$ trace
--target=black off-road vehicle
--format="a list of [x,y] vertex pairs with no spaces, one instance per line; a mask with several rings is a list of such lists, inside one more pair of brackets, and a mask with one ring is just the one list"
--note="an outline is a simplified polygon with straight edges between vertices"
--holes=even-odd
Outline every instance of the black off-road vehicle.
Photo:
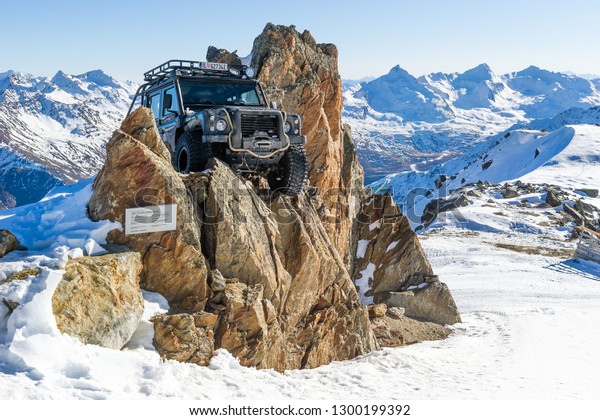
[[304,148],[307,138],[301,134],[302,121],[299,115],[286,113],[277,109],[274,103],[268,105],[262,86],[254,77],[254,70],[248,66],[181,60],[171,60],[144,73],[145,83],[138,90],[129,111],[138,103],[152,110],[161,136],[172,154],[174,168],[183,173],[203,170],[209,159],[215,157],[227,163],[238,172],[265,176],[272,190],[294,196],[301,192],[307,181],[307,160]]

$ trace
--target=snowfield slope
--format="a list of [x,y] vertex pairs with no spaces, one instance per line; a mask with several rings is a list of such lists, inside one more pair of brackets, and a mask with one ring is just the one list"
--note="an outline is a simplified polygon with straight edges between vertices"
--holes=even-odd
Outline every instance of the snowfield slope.
[[409,171],[387,176],[373,185],[374,189],[390,190],[408,215],[414,213],[417,218],[422,214],[425,204],[434,198],[447,196],[450,192],[465,185],[485,181],[494,184],[519,180],[526,182],[540,184],[551,184],[573,190],[584,188],[600,189],[600,127],[593,125],[574,125],[562,127],[552,132],[525,130],[510,131],[486,143],[475,146],[471,152],[425,172]]

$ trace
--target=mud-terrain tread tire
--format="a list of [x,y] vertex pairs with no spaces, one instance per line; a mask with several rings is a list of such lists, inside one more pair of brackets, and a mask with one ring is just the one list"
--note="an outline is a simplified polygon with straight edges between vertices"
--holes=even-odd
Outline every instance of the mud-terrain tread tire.
[[[173,165],[177,171],[184,173],[196,172],[204,170],[209,160],[213,157],[211,145],[206,143],[202,143],[201,138],[198,134],[195,135],[189,132],[184,132],[178,140],[176,149],[173,160]],[[181,167],[184,163],[181,154],[184,150],[187,155],[186,167]]]
[[305,149],[303,145],[294,144],[290,146],[284,154],[279,162],[279,170],[271,173],[267,176],[267,180],[272,191],[291,196],[296,196],[301,193],[306,185],[308,176],[308,163]]

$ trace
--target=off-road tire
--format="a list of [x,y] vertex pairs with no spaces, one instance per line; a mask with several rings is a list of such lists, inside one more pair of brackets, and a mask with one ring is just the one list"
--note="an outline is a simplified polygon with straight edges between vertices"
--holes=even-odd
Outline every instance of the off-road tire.
[[267,178],[271,191],[290,196],[296,196],[301,193],[306,185],[308,174],[308,165],[306,153],[303,145],[290,145],[279,162],[277,169],[268,174]]
[[178,139],[176,149],[173,158],[173,165],[177,171],[184,173],[195,172],[204,170],[207,163],[213,156],[211,145],[206,143],[202,143],[200,135],[186,132]]

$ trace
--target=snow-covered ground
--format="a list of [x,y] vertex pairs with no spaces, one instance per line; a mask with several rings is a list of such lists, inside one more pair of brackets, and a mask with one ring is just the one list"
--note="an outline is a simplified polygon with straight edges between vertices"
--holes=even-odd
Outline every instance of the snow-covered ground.
[[[569,259],[575,243],[569,239],[569,228],[542,222],[551,220],[548,209],[527,209],[511,204],[510,200],[496,200],[494,210],[485,196],[460,212],[469,223],[458,222],[452,217],[436,222],[420,239],[436,271],[449,286],[462,313],[463,323],[453,327],[454,332],[447,340],[419,344],[404,348],[386,349],[348,361],[335,363],[315,369],[280,373],[243,367],[227,352],[219,350],[208,368],[162,360],[152,348],[149,316],[166,310],[165,301],[155,294],[145,293],[146,311],[138,332],[124,350],[118,351],[82,344],[58,332],[51,313],[50,299],[60,277],[66,255],[76,256],[92,246],[110,226],[104,223],[96,224],[85,218],[85,203],[91,192],[89,180],[54,192],[42,203],[0,212],[0,226],[24,232],[20,239],[35,250],[13,252],[0,260],[0,280],[9,273],[29,267],[40,267],[40,275],[21,281],[0,285],[0,295],[22,303],[0,328],[0,398],[77,398],[278,399],[282,398],[339,399],[514,398],[600,398],[600,331],[595,324],[600,315],[600,265]],[[62,226],[62,234],[55,233],[43,224],[48,214]],[[36,238],[46,230],[51,243],[40,243]],[[532,203],[541,198],[533,195],[528,198]]]

